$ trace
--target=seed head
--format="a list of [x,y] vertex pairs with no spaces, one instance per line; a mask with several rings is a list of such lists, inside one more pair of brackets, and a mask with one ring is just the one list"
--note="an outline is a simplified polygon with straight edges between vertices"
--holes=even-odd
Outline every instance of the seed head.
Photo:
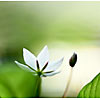
[[77,61],[77,54],[75,53],[74,52],[69,61],[69,65],[72,67],[74,67]]

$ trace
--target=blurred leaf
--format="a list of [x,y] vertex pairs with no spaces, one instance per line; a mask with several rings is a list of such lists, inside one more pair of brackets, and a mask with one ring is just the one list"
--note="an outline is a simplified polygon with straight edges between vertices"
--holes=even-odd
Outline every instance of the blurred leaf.
[[4,98],[9,97],[19,97],[17,98],[21,97],[19,98],[30,97],[38,97],[39,95],[40,90],[41,78],[40,78],[37,76],[33,76],[31,73],[27,72],[24,71],[18,68],[14,67],[15,68],[9,67],[11,68],[4,67],[6,68],[1,68],[0,71],[0,97],[2,98],[6,97]]
[[100,98],[100,72],[92,81],[82,88],[82,89],[78,95],[78,98]]

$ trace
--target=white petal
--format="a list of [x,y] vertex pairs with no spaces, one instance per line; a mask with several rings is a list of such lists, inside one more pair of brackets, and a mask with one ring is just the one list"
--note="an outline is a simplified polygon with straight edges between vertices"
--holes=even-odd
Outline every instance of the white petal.
[[48,47],[46,45],[42,50],[37,57],[39,63],[40,69],[41,70],[49,60],[49,56]]
[[36,63],[36,57],[33,55],[35,54],[33,54],[29,51],[27,49],[23,48],[23,55],[25,63],[29,66],[36,70],[37,70]]
[[35,71],[32,70],[27,66],[18,62],[19,61],[15,61],[16,64],[21,68],[28,71],[33,72]]
[[56,72],[46,73],[45,72],[44,76],[52,76],[57,74],[61,72],[59,71]]
[[49,63],[48,65],[44,70],[44,72],[49,71],[54,71],[58,69],[61,65],[63,61],[64,57],[59,60],[54,62]]

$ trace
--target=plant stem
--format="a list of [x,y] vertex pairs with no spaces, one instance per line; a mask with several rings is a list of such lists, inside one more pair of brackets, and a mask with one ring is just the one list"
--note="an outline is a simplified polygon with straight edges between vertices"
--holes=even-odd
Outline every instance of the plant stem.
[[34,91],[36,92],[34,94],[36,98],[39,98],[40,94],[41,86],[41,80],[42,80],[40,76],[37,76],[36,79],[36,84],[35,82],[36,85]]
[[61,97],[64,98],[68,95],[67,94],[69,87],[70,83],[72,79],[73,67],[71,67],[70,73],[69,77],[68,82],[65,89],[64,93],[65,94]]

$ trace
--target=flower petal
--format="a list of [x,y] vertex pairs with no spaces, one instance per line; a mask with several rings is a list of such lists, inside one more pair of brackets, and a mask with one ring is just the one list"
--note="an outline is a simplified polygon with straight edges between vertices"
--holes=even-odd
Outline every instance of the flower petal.
[[37,57],[37,58],[39,62],[40,70],[42,69],[49,60],[49,56],[48,47],[46,45],[42,50]]
[[36,57],[33,55],[35,54],[33,54],[29,51],[27,49],[23,48],[23,55],[25,63],[29,66],[36,70],[37,70],[36,63]]
[[16,64],[21,68],[28,71],[33,72],[35,71],[32,70],[27,66],[18,62],[19,61],[15,61]]
[[44,72],[43,76],[52,76],[57,74],[61,72],[59,71],[55,71],[57,72],[45,73]]
[[58,69],[61,65],[63,61],[64,57],[59,60],[48,64],[47,68],[43,70],[45,71],[43,72],[50,71],[54,71]]

